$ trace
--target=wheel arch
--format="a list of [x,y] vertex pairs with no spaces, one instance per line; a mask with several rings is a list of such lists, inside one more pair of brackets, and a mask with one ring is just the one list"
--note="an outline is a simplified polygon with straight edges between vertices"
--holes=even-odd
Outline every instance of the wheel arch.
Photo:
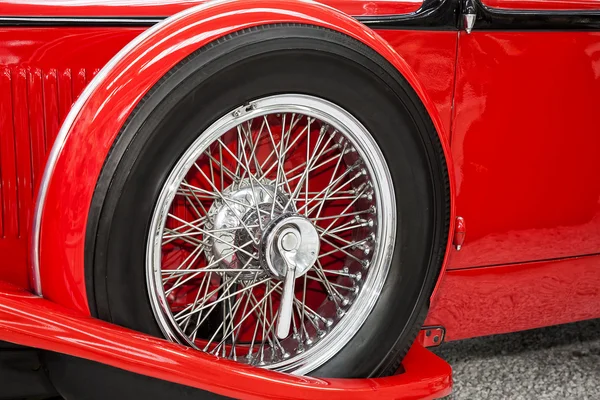
[[141,34],[109,61],[86,88],[72,108],[65,120],[50,153],[39,190],[34,216],[31,241],[31,270],[32,286],[37,294],[57,303],[85,314],[90,314],[86,291],[84,268],[84,253],[87,219],[96,183],[113,142],[130,114],[144,96],[172,67],[203,46],[233,32],[257,26],[279,23],[301,23],[332,29],[362,42],[384,57],[409,83],[424,105],[437,131],[444,153],[449,174],[451,199],[451,224],[445,259],[449,253],[454,221],[454,182],[448,138],[437,110],[413,70],[392,47],[372,30],[342,12],[321,4],[299,0],[229,0],[212,2],[191,8],[170,17]]

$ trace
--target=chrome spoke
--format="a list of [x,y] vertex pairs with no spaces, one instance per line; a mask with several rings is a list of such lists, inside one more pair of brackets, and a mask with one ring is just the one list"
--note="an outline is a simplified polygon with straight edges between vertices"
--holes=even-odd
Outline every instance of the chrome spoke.
[[[190,230],[197,229],[193,232],[188,231],[180,233],[174,231],[170,229],[165,230],[172,233],[171,235],[163,235],[163,238],[173,238],[190,236],[197,235],[201,235],[205,233],[210,234],[218,233],[223,232],[229,232],[244,229],[243,227],[236,227],[219,229],[205,230],[195,227]],[[258,225],[248,225],[249,228],[254,228],[259,227]]]
[[[290,148],[287,145],[292,134],[293,127],[297,124],[297,119],[295,123],[294,121],[296,115],[292,113],[292,119],[286,135],[283,131],[281,142],[281,150],[279,155],[281,159],[281,163],[278,163],[280,170],[281,168],[281,173],[282,183],[285,184],[285,189],[289,194],[291,191],[291,187],[290,189],[289,181],[285,172],[285,162],[287,153]],[[310,121],[309,123],[308,131],[310,131]],[[277,183],[275,187],[278,187]]]
[[[260,189],[267,190],[267,188],[259,181],[256,178],[250,171],[246,170],[246,168],[236,155],[235,157],[235,155],[227,148],[229,147],[224,146],[225,150],[236,160],[238,166],[239,166],[244,169],[245,172],[247,172],[250,180],[252,183],[252,180],[262,188]],[[201,171],[197,166],[195,163],[196,168],[198,168],[200,173],[207,179],[206,176],[203,171]],[[226,202],[220,192],[218,195],[220,199]],[[218,139],[219,143],[223,144],[222,143],[220,139]],[[277,198],[275,198],[274,201],[277,202]],[[240,176],[240,180],[241,182],[241,178]],[[243,223],[241,220],[239,221]],[[249,233],[252,235],[250,232]]]
[[[229,197],[228,201],[232,204],[239,205],[245,207],[249,206],[247,205],[249,204],[234,199]],[[190,190],[194,190],[200,193],[214,193],[203,189],[191,186],[192,185],[185,185],[191,188]],[[216,199],[220,199],[220,196],[214,195],[214,196],[210,198],[214,200]],[[263,214],[269,214],[269,213],[263,210],[259,211]]]
[[[190,276],[183,280],[179,282],[178,282],[173,286],[167,290],[165,292],[166,296],[174,290],[190,280],[196,277],[196,276],[204,271],[193,273]],[[212,260],[211,258],[209,264],[205,267],[205,271],[207,271],[210,267],[214,265],[218,265],[219,262],[232,255],[236,253],[232,251],[232,252],[228,253],[224,255],[220,258],[216,260]],[[248,245],[253,242],[251,241],[244,244]],[[242,245],[243,248],[245,246],[243,245]]]
[[[224,284],[221,284],[209,294],[208,293],[204,296],[203,300],[207,300],[209,299],[220,290],[223,288]],[[178,319],[181,315],[187,309],[185,309],[174,315],[174,319]],[[212,271],[209,269],[205,269],[201,271],[194,274],[195,275],[199,274],[203,272],[207,272],[209,273]],[[237,276],[239,276],[240,272]]]
[[[337,246],[321,236],[321,240],[326,243],[333,247],[338,251],[353,259],[358,262],[362,264],[363,262],[362,260],[358,258],[354,255],[350,253],[346,250],[347,246],[341,247]],[[319,257],[321,256],[320,254]]]
[[[305,132],[307,132],[310,125],[314,119],[312,118],[307,118],[307,123],[308,121],[307,127],[304,128],[296,137],[286,148],[286,152],[296,145],[301,138]],[[277,166],[277,160],[275,160],[268,169],[264,171],[262,177],[266,177],[270,172],[274,168]],[[266,164],[275,153],[275,148],[269,154],[261,165],[262,170]],[[296,123],[300,121],[299,118]]]
[[220,162],[219,160],[220,172],[220,177],[221,187],[221,191],[223,191],[225,187],[224,184],[224,169],[222,153],[222,149],[221,142],[219,142],[219,154]]
[[[225,273],[233,271],[230,268],[226,269],[220,268],[210,269],[203,268],[199,269],[188,269],[182,270],[176,269],[172,270],[166,269],[162,269],[161,273],[172,273],[173,275],[193,273],[202,272],[212,272]],[[256,273],[265,271],[262,269],[244,269],[244,272],[256,272]]]
[[[205,284],[206,282],[207,284],[207,290],[208,288],[208,282],[210,282],[210,279],[206,279],[210,276],[210,274],[206,274],[203,278],[200,285],[193,303],[192,303],[187,307],[189,307],[193,310],[197,305],[199,301],[200,297],[200,295]],[[183,326],[183,330],[184,332],[188,329],[189,323],[191,320],[191,314],[189,318],[188,316],[184,321],[182,321]]]
[[[277,167],[276,176],[275,187],[279,187],[281,168],[281,158],[277,150],[277,145],[275,142],[271,128],[269,124],[266,116],[265,115],[264,120],[267,126],[267,130],[275,155]],[[273,201],[271,205],[270,216],[272,218],[274,217],[275,201]],[[283,146],[283,137],[280,141],[280,146]],[[285,119],[282,124],[285,125]],[[282,137],[283,135],[283,128],[282,130]]]
[[[261,176],[264,176],[261,165],[257,158],[256,151],[260,142],[260,138],[264,129],[264,122],[257,134],[256,141],[255,143],[252,143],[252,133],[249,126],[247,131],[245,133],[249,139],[251,146],[252,151],[251,152],[250,157],[254,162],[257,173]],[[249,120],[249,125],[251,124]]]
[[347,217],[356,216],[373,212],[371,208],[367,210],[362,210],[354,212],[348,213],[339,214],[322,217],[314,217],[308,218],[312,221],[321,221],[335,219],[339,219],[343,217]]
[[[202,234],[210,237],[216,240],[226,244],[232,247],[238,251],[242,252],[253,258],[257,259],[258,256],[245,250],[241,247],[236,246],[228,242],[220,237],[200,228],[194,227]],[[185,224],[187,224],[186,221],[170,213],[169,216],[176,220]],[[244,225],[244,229],[249,230],[248,226]]]
[[[332,173],[325,193],[323,199],[326,199],[329,195],[330,191],[333,186],[333,181],[336,175],[346,150],[347,145],[345,143]],[[325,201],[321,201],[319,207],[317,211],[316,218],[320,216],[322,210],[325,203]],[[305,204],[309,204],[308,197],[307,195]],[[308,185],[306,191],[308,194]]]
[[[217,192],[220,198],[231,212],[242,225],[246,230],[251,237],[253,237],[253,234],[246,225],[237,214],[233,208],[232,207],[229,201],[219,192]],[[216,187],[214,185],[208,178],[205,174],[195,162],[194,165],[199,172],[203,177],[205,179],[206,179],[213,188],[213,190],[217,191]]]
[[331,282],[328,280],[320,277],[316,277],[308,275],[307,276],[308,280],[309,279],[318,281],[322,283],[327,287],[331,288],[333,287],[337,287],[348,290],[353,290],[353,287],[350,287],[333,282]]
[[[162,242],[163,246],[176,240],[178,238],[174,235],[191,233],[195,228],[190,228],[190,225],[195,226],[200,223],[203,223],[206,218],[207,217],[203,217],[189,222],[189,225],[182,225],[178,227],[174,228],[165,228],[164,231],[169,233],[173,236],[165,241],[165,235],[163,235]],[[185,227],[186,231],[180,231],[184,229]]]
[[[362,195],[367,189],[366,185],[360,192],[358,197],[348,204],[340,214],[342,215],[353,206]],[[332,228],[339,219],[340,218],[335,218],[327,227],[323,232],[324,235],[331,228]]]
[[[210,345],[217,335],[220,329],[223,329],[223,337],[222,341],[218,343],[216,347],[210,352],[214,354],[218,354],[218,352],[221,347],[225,342],[230,332],[233,333],[237,327],[231,327],[227,326],[227,321],[232,321],[239,307],[246,296],[250,300],[250,296],[248,292],[244,292],[235,303],[232,308],[230,305],[231,312],[223,312],[224,318],[216,329],[213,335],[207,342],[204,348],[204,351],[208,351]],[[228,301],[232,298],[228,297]],[[222,303],[223,307],[226,303]]]
[[332,284],[326,276],[323,268],[319,260],[315,264],[315,268],[312,269],[320,278],[328,293],[332,298],[338,307],[337,298],[342,299],[344,298],[335,287],[336,285]]
[[[320,163],[308,169],[309,173],[315,171],[333,161],[337,160],[340,156],[336,154],[336,155],[331,157]],[[287,172],[287,176],[304,168],[308,165],[306,161]],[[340,146],[336,143],[324,151],[321,156],[322,156],[336,150]],[[288,181],[291,182],[298,179],[302,177],[304,172],[301,173],[288,178]]]
[[353,220],[349,223],[334,229],[328,231],[327,233],[333,234],[343,232],[350,230],[356,229],[361,227],[372,226],[372,221],[369,221],[362,219],[358,220]]
[[[182,268],[186,265],[190,266],[197,261],[200,256],[203,252],[203,246],[199,245],[192,251],[176,269],[177,271],[182,270]],[[163,283],[167,282],[169,280],[174,276],[172,274],[168,277],[163,279]],[[179,280],[175,283],[176,285],[179,281]]]
[[[202,210],[203,211],[203,215],[198,211],[194,204],[188,196],[185,196],[186,200],[188,201],[199,218],[200,218],[207,215],[207,211],[202,203],[198,198],[192,190],[191,193],[193,197]],[[185,179],[181,182],[184,184],[187,184],[187,181]]]
[[[327,126],[323,126],[320,131],[319,136],[315,145],[315,148],[310,160],[307,160],[307,168],[305,172],[304,172],[292,194],[291,194],[287,204],[285,205],[284,210],[285,211],[291,202],[293,200],[297,199],[299,193],[302,187],[304,179],[308,179],[308,175],[311,168],[314,164],[321,156],[331,140],[333,139],[333,135],[330,136],[325,144],[318,154],[316,154],[319,147],[321,143],[323,137],[327,131],[328,127]],[[300,210],[297,211],[300,212]]]
[[[322,316],[304,303],[301,303],[297,298],[293,298],[294,302],[298,307],[302,307],[303,310],[305,310],[305,315],[311,316],[316,319],[324,323],[324,324],[328,324],[329,323],[327,319]],[[276,291],[281,294],[282,293],[282,289],[278,288]],[[308,318],[309,321],[312,321],[312,318]]]
[[[230,170],[219,161],[214,158],[210,153],[206,153],[207,157],[209,158],[209,162],[215,162],[219,167],[221,175],[221,179],[223,180],[224,178],[224,174],[225,174],[234,181],[241,179],[241,177],[237,176],[234,172]],[[213,176],[211,173],[211,181],[214,182]],[[220,147],[220,153],[222,156],[222,150]],[[223,190],[222,188],[221,191]]]
[[[246,150],[242,150],[244,159],[245,159],[246,165],[246,170],[249,172],[251,168],[245,151]],[[242,141],[242,148],[244,149],[245,147],[245,141],[242,139],[240,131],[241,127],[242,126],[238,127],[238,140]],[[260,215],[261,211],[259,207],[259,203],[258,201],[254,201],[255,208],[257,215]],[[250,183],[252,190],[253,193],[256,193],[254,185],[254,176],[250,177]],[[263,230],[262,222],[262,218],[259,217],[258,220],[261,231]],[[255,164],[255,165],[258,169],[258,165]],[[250,136],[251,138],[251,133]]]
[[341,242],[347,243],[346,244],[339,248],[337,248],[329,252],[319,254],[319,258],[323,258],[335,253],[344,249],[357,247],[365,243],[369,242],[372,238],[366,238],[356,241],[349,241],[336,236],[333,236],[328,234],[328,236],[331,236],[338,240],[343,241]]
[[[211,303],[198,307],[194,308],[190,313],[183,316],[176,317],[175,320],[179,321],[187,317],[200,312],[205,309],[208,309],[207,315],[219,304],[225,300],[234,297],[239,294],[241,294],[255,287],[265,283],[270,280],[266,279],[257,282],[249,286],[242,289],[237,290],[225,296],[221,296],[215,301]],[[222,288],[220,287],[208,293],[201,301],[205,302],[211,297],[216,294],[221,290],[227,291],[236,283],[235,280],[230,280],[229,285]],[[203,321],[198,324],[201,325]]]
[[[342,182],[344,178],[354,170],[354,166],[349,168],[329,186],[321,191],[315,198],[318,198],[319,195],[323,194],[328,191],[331,187],[335,187],[338,183]],[[339,190],[362,176],[362,172],[359,172],[347,181],[342,184],[339,188],[331,192],[330,191],[331,195],[335,194]],[[299,211],[306,209],[313,200],[312,198],[311,201],[300,208]],[[317,204],[306,213],[307,215],[311,213],[320,204]],[[322,201],[320,202],[324,202],[326,200],[326,196]],[[355,199],[361,198],[358,195]]]
[[357,274],[353,274],[347,271],[343,270],[330,270],[321,268],[324,274],[332,274],[338,276],[342,276],[350,278],[355,280],[359,280],[359,275]]

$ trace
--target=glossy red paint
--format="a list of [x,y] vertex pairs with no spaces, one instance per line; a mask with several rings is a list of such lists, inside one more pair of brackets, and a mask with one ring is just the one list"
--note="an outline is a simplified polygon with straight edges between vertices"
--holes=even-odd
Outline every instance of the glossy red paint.
[[[1,232],[0,239],[0,276],[22,286],[27,285],[27,237],[25,229],[26,223],[22,218],[22,213],[27,200],[24,193],[19,193],[18,188],[27,189],[27,179],[19,179],[18,171],[28,171],[28,166],[25,159],[28,153],[23,154],[23,125],[24,119],[23,112],[13,113],[15,103],[27,108],[27,104],[23,104],[23,83],[22,74],[17,74],[21,79],[16,78],[10,69],[0,67],[0,133],[0,173],[1,181],[0,199],[1,203],[0,214],[0,228]],[[19,141],[19,152],[16,151],[16,141]]]
[[[416,73],[394,50],[388,43],[365,26],[337,11],[317,4],[294,1],[266,1],[245,0],[223,2],[191,9],[155,27],[144,36],[111,67],[84,100],[81,111],[74,109],[74,123],[63,126],[67,139],[61,152],[49,185],[43,214],[39,252],[44,296],[60,304],[88,313],[83,270],[85,231],[88,211],[96,181],[110,146],[127,117],[144,94],[172,67],[190,53],[215,39],[234,31],[258,25],[279,22],[307,23],[337,30],[365,43],[377,51],[399,70],[421,98],[439,132],[446,156],[449,152],[447,137],[441,117]],[[449,167],[452,182],[452,163]]]
[[[140,33],[142,29],[54,28],[0,28],[0,132],[0,215],[0,278],[23,287],[28,287],[27,270],[29,235],[35,189],[39,184],[46,161],[46,156],[71,105],[97,70],[124,45]],[[81,53],[72,51],[73,47],[85,52],[86,56],[81,58]]]
[[458,34],[451,31],[434,31],[428,32],[417,30],[410,31],[388,30],[377,30],[376,32],[405,60],[415,73],[439,115],[442,126],[441,133],[450,139],[452,111],[452,99],[454,88],[454,77],[456,61]]
[[447,271],[442,280],[438,296],[432,301],[430,312],[425,325],[440,325],[446,327],[446,340],[455,340],[487,335],[512,332],[600,317],[600,256],[588,256],[551,261]]
[[[16,156],[14,149],[15,143],[15,134],[5,134],[0,136],[1,141],[0,146],[1,155],[0,160],[3,187],[2,194],[2,237],[19,238],[18,203],[17,195]],[[4,132],[14,133],[12,87],[12,75],[10,70],[3,68],[0,75],[0,129]]]
[[[58,91],[57,84],[58,76],[67,68],[75,71],[86,70],[86,82],[90,80],[94,70],[103,67],[115,53],[142,32],[146,28],[129,28],[125,27],[117,28],[53,27],[26,28],[2,27],[0,31],[0,66],[5,67],[36,67],[42,70],[44,83],[52,86],[49,92],[53,93]],[[53,109],[58,109],[56,104]]]
[[[36,157],[43,147],[39,140],[30,141],[30,132],[39,130],[39,119],[30,120],[30,115],[41,116],[38,101],[41,95],[41,76],[37,70],[31,71],[23,67],[9,68],[0,66],[0,128],[2,135],[0,142],[0,173],[2,185],[0,251],[5,251],[0,262],[0,276],[6,276],[13,282],[22,285],[27,285],[26,265],[27,261],[26,242],[28,238],[28,228],[31,218],[33,195],[33,167],[39,167],[39,163],[32,165],[31,159]],[[38,131],[37,140],[41,137]]]
[[455,254],[448,268],[462,268],[533,261],[600,253],[600,157],[600,139],[597,120],[597,100],[600,96],[600,32],[477,32],[468,35],[460,34],[452,146],[457,182],[457,214],[463,216],[468,224],[468,233],[461,251]]
[[546,11],[565,10],[596,10],[600,9],[600,1],[596,0],[513,0],[482,0],[483,4],[490,7],[512,10],[542,10]]
[[[179,345],[132,331],[98,320],[79,316],[72,311],[0,282],[0,339],[28,346],[55,351],[96,361],[133,372],[209,391],[234,398],[253,399],[329,399],[343,396],[344,399],[430,399],[443,397],[451,393],[451,367],[444,361],[418,344],[413,346],[404,360],[403,365],[404,372],[390,377],[366,379],[328,379],[294,376],[257,368],[223,359]],[[199,374],[195,371],[204,371],[208,373]]]
[[[162,17],[169,16],[191,7],[205,3],[210,0],[129,0],[125,2],[121,0],[73,0],[69,1],[59,0],[3,0],[1,16],[67,16],[90,17]],[[320,3],[330,6],[343,12],[354,16],[393,15],[410,13],[416,11],[421,5],[423,1],[415,0],[389,1],[384,0],[321,0]]]

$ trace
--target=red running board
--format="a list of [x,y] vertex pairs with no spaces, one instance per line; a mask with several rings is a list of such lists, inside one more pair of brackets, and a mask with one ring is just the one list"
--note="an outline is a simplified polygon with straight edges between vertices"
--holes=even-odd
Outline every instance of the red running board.
[[0,282],[0,340],[62,353],[95,361],[133,372],[197,388],[231,397],[245,399],[321,399],[342,398],[346,400],[361,399],[431,399],[443,397],[451,393],[451,367],[443,360],[415,342],[403,362],[403,371],[391,377],[362,379],[326,379],[288,375],[244,365],[210,355],[92,318],[80,316],[74,312],[8,284]]

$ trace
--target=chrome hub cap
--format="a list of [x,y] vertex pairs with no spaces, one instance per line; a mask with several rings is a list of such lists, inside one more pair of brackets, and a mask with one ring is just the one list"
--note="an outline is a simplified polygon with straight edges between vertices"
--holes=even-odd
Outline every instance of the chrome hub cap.
[[338,105],[316,97],[290,94],[273,96],[253,101],[225,115],[204,131],[179,159],[167,178],[156,204],[149,232],[146,258],[148,294],[157,323],[167,338],[203,351],[240,362],[297,374],[305,374],[317,368],[338,353],[362,326],[375,305],[387,276],[396,234],[396,211],[394,190],[387,165],[373,137],[358,120]]
[[288,270],[287,259],[291,257],[295,266],[296,272],[296,277],[299,277],[307,271],[316,261],[320,246],[319,237],[318,233],[314,225],[307,219],[303,217],[295,215],[285,216],[274,223],[272,227],[267,227],[267,234],[265,238],[263,247],[265,255],[264,260],[270,271],[275,277],[284,278]]
[[246,269],[261,269],[260,259],[252,257],[260,248],[263,231],[262,227],[268,226],[273,218],[277,218],[281,213],[282,207],[288,200],[287,196],[277,192],[273,184],[267,180],[257,180],[256,183],[246,179],[241,181],[236,185],[231,185],[224,190],[219,198],[214,201],[208,211],[206,224],[207,230],[206,237],[207,247],[206,251],[209,257],[218,261],[224,269],[230,269],[230,274],[238,275],[241,271],[241,277],[253,277],[256,272],[247,272]]

